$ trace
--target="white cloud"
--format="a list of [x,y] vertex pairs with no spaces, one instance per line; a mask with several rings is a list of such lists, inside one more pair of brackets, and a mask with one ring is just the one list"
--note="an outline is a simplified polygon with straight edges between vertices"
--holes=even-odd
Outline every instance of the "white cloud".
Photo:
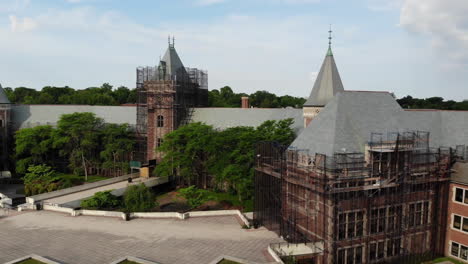
[[405,0],[401,10],[400,21],[400,25],[411,33],[416,33],[421,34],[429,38],[434,49],[441,58],[447,60],[441,62],[454,65],[459,64],[468,64],[468,15],[468,1],[464,0],[423,0]]
[[33,30],[37,27],[37,23],[33,19],[28,17],[24,17],[23,19],[18,18],[14,15],[10,15],[9,17],[10,23],[10,28],[12,32],[25,32]]
[[228,1],[226,0],[198,0],[197,3],[197,5],[206,6],[208,6],[222,3]]

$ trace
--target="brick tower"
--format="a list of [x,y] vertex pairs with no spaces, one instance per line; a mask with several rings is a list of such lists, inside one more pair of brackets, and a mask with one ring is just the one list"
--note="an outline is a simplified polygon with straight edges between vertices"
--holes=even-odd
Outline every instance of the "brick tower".
[[139,149],[142,154],[140,158],[143,162],[157,160],[161,160],[162,154],[156,149],[162,144],[164,136],[190,121],[192,111],[193,107],[200,107],[207,106],[208,99],[207,80],[207,72],[192,68],[185,68],[181,60],[176,51],[173,39],[172,43],[169,41],[168,49],[157,67],[137,68],[137,90],[138,94],[137,117],[137,129],[140,139],[140,145]]

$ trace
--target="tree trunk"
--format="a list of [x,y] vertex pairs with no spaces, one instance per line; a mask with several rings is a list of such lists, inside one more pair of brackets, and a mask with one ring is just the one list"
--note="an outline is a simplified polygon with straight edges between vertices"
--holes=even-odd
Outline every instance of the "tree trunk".
[[82,162],[85,174],[85,180],[87,183],[88,177],[88,175],[85,161],[84,157],[83,152],[81,154],[82,158]]

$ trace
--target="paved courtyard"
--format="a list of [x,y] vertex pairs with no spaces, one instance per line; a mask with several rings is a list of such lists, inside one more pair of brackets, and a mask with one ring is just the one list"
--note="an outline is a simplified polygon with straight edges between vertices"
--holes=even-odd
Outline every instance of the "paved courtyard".
[[272,260],[266,258],[265,251],[269,243],[281,242],[275,234],[264,229],[252,230],[242,229],[235,218],[230,216],[221,217],[192,218],[187,220],[163,219],[134,219],[127,222],[115,218],[94,217],[84,216],[74,217],[53,212],[41,211],[22,212],[6,215],[0,213],[0,263],[12,260],[28,254],[38,254],[68,264],[78,264],[86,263],[105,264],[129,255],[166,264],[178,263],[183,264],[209,263],[220,255],[227,255],[258,263],[268,263]]

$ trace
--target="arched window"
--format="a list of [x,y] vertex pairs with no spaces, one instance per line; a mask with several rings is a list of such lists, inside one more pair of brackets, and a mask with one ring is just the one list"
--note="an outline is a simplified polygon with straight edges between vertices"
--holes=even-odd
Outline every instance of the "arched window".
[[158,115],[157,118],[157,127],[163,127],[164,125],[164,116],[160,115]]

